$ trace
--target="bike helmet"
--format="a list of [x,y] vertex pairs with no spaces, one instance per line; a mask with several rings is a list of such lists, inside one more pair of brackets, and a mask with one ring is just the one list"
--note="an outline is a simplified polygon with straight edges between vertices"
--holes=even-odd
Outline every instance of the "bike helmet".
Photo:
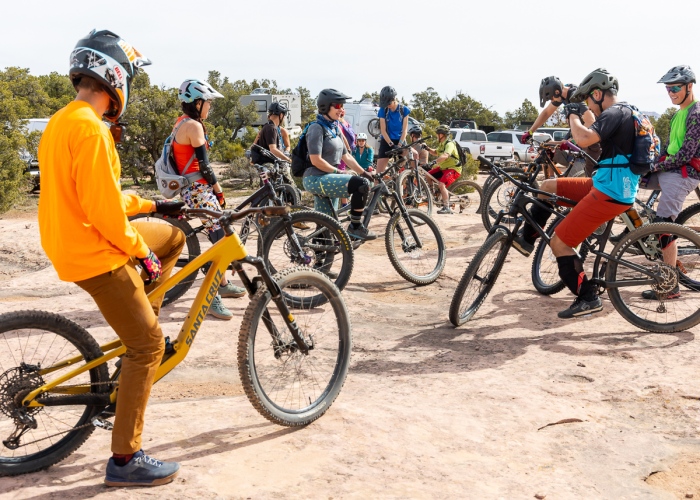
[[180,86],[178,92],[178,99],[183,102],[187,103],[191,103],[198,99],[206,101],[212,100],[216,98],[223,98],[224,96],[217,91],[205,81],[196,79],[186,79]]
[[616,94],[619,89],[618,79],[603,68],[598,68],[585,77],[573,95],[569,97],[569,101],[573,103],[584,101],[589,94],[597,89],[604,91],[611,90]]
[[436,133],[438,134],[449,135],[450,131],[449,127],[446,125],[439,125],[436,129]]
[[540,107],[544,107],[547,101],[550,101],[554,97],[561,97],[563,86],[561,82],[558,77],[554,76],[550,76],[541,80],[539,91],[540,101]]
[[389,106],[394,99],[396,98],[397,94],[396,90],[390,86],[386,86],[381,89],[380,94],[380,107],[384,108]]
[[357,141],[362,140],[367,140],[367,135],[364,133],[358,133],[356,137],[356,139]]
[[320,114],[324,115],[328,113],[330,108],[330,105],[334,103],[343,103],[352,98],[334,89],[328,89],[323,89],[319,94],[317,98],[317,107]]
[[681,66],[676,66],[670,69],[657,83],[662,83],[666,84],[679,83],[685,84],[690,83],[696,83],[696,78],[694,73],[690,66],[683,65]]
[[422,130],[419,126],[415,125],[413,125],[408,131],[409,135],[413,135],[422,136]]
[[137,50],[113,32],[106,30],[98,31],[93,29],[88,35],[78,41],[70,56],[70,62],[69,77],[76,88],[83,76],[88,76],[93,78],[104,85],[106,91],[116,105],[105,113],[105,118],[116,123],[126,110],[129,97],[131,82],[140,67],[151,64],[150,60],[146,58]]
[[279,115],[284,114],[286,115],[288,111],[287,107],[285,105],[278,102],[273,102],[270,106],[268,110],[268,115]]

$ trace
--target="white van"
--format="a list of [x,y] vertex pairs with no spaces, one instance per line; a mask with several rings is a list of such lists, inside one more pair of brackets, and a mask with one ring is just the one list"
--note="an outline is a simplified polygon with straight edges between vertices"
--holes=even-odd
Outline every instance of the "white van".
[[346,112],[345,116],[345,120],[350,123],[355,133],[365,133],[367,136],[367,145],[373,148],[376,156],[379,144],[378,126],[377,122],[371,122],[376,119],[379,107],[373,104],[371,99],[362,99],[361,101],[355,102],[346,102],[344,108]]

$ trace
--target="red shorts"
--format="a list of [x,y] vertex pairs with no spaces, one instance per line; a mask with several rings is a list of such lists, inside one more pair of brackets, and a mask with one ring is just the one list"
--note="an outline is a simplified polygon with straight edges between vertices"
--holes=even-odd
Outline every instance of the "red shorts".
[[431,169],[428,173],[440,182],[445,184],[445,186],[449,186],[459,178],[461,174],[452,169],[441,170],[439,167]]
[[622,204],[592,187],[592,178],[559,178],[556,182],[557,190],[556,194],[578,202],[572,210],[556,228],[555,233],[563,243],[573,248],[579,245],[601,225],[607,222],[628,209],[632,205]]

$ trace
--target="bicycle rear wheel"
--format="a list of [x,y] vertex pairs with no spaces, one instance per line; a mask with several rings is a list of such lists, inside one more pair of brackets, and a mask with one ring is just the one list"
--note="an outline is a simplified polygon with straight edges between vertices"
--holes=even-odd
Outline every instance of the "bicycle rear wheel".
[[449,320],[455,326],[459,326],[470,320],[481,306],[495,283],[504,263],[510,247],[506,229],[498,227],[486,240],[478,251],[465,271],[454,293],[449,310]]
[[480,213],[480,209],[483,194],[482,189],[476,182],[464,179],[455,182],[447,188],[450,193],[450,202],[453,211],[461,213]]
[[413,208],[418,209],[430,215],[433,209],[433,201],[431,191],[425,179],[420,175],[416,176],[416,171],[408,169],[403,171],[399,176],[397,181],[398,187],[398,193],[407,208]]
[[[354,253],[348,234],[335,219],[316,211],[302,210],[290,214],[291,220],[279,219],[264,230],[262,256],[267,262],[270,273],[275,274],[289,267],[306,266],[317,269],[330,277],[336,286],[341,290],[347,285],[354,266]],[[287,235],[288,226],[292,232],[302,252],[298,252],[294,243]],[[320,301],[324,298],[319,296]]]
[[[50,369],[69,358],[79,357],[89,361],[103,355],[98,344],[83,328],[59,315],[40,311],[19,311],[0,315],[0,410],[0,476],[17,475],[41,470],[57,463],[70,455],[86,441],[95,428],[91,420],[102,411],[105,406],[79,405],[28,407],[21,406],[22,399],[33,390],[60,377],[79,366],[77,362],[55,369]],[[77,384],[87,389],[85,394],[110,392],[111,388],[106,364],[102,364],[68,381],[74,391]],[[61,390],[60,386],[42,398],[68,397],[69,393]]]
[[[164,218],[158,214],[138,214],[130,218],[131,221],[138,222],[149,222],[169,224],[174,226],[183,231],[186,237],[186,243],[178,260],[173,270],[173,274],[200,255],[201,249],[197,234],[186,220],[168,217]],[[194,271],[166,292],[162,304],[164,306],[169,305],[181,297],[190,289],[197,277],[198,271]]]
[[[626,235],[612,250],[611,255],[623,262],[609,261],[606,272],[606,282],[616,282],[630,286],[608,287],[608,294],[615,309],[628,321],[641,329],[653,332],[668,333],[686,330],[700,323],[700,311],[698,304],[700,285],[700,235],[686,227],[671,223],[654,223],[639,228]],[[664,264],[660,240],[662,236],[674,238],[678,251],[678,258],[676,266]],[[628,266],[635,265],[646,270],[653,271],[660,279],[654,284],[635,284],[635,280],[639,281],[649,278],[642,272]],[[650,289],[655,292],[656,297],[653,301],[642,298],[642,292]],[[669,293],[678,285],[680,290],[680,297],[672,299],[667,298]]]
[[[438,226],[432,218],[425,213],[417,209],[407,209],[407,218],[398,210],[392,217],[387,226],[385,234],[385,245],[390,261],[398,273],[405,279],[417,285],[426,285],[435,282],[443,271],[446,261],[446,251],[443,237]],[[407,220],[408,217],[420,241],[420,248],[410,229]]]
[[[237,356],[240,377],[247,397],[256,410],[273,423],[288,426],[304,426],[321,417],[329,408],[339,393],[346,379],[352,347],[351,328],[347,310],[338,289],[319,271],[306,268],[286,269],[274,277],[283,292],[285,302],[292,310],[297,325],[306,341],[314,345],[307,355],[300,352],[279,310],[271,301],[271,297],[265,286],[257,291],[245,312],[239,336]],[[321,305],[309,306],[309,301],[296,301],[300,294],[309,298],[322,294],[325,298]]]
[[278,197],[287,205],[295,206],[301,204],[301,196],[297,188],[288,184],[282,184],[275,187],[275,191]]

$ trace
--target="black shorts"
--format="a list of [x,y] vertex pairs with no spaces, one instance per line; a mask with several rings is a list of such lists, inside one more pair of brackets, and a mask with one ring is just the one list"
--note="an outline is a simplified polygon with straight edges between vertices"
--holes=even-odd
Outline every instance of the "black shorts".
[[399,140],[400,139],[392,140],[395,146],[391,146],[385,141],[383,136],[381,136],[380,139],[379,151],[376,159],[390,158],[390,155],[387,154],[393,147],[398,146]]

